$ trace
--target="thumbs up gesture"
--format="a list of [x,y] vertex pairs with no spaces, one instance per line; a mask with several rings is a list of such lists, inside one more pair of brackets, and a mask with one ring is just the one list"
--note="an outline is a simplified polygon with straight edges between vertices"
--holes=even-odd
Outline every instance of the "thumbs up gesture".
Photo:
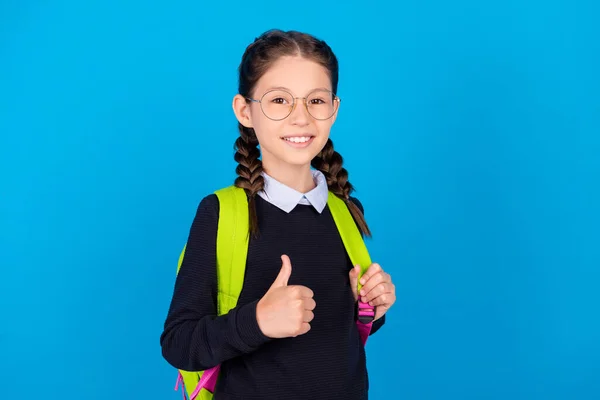
[[277,277],[269,289],[257,304],[257,320],[259,327],[265,336],[272,338],[278,338],[293,337],[307,333],[310,329],[310,323],[314,317],[313,311],[316,305],[313,296],[312,290],[304,286],[289,286],[288,282],[291,275],[292,269],[291,261],[287,255],[282,255],[282,267]]

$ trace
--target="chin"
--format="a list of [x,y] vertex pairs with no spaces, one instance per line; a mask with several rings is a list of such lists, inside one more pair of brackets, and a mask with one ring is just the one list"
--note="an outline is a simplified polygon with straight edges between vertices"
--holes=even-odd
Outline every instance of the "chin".
[[325,145],[327,141],[323,141],[316,138],[312,138],[314,139],[309,143],[304,144],[304,148],[302,144],[296,144],[284,143],[283,151],[282,154],[285,158],[290,160],[290,163],[297,164],[303,164],[310,163],[312,159],[318,155]]
[[307,155],[301,155],[291,156],[287,155],[281,158],[282,159],[280,160],[289,165],[301,167],[301,166],[305,166],[310,165],[314,157],[309,156],[311,155],[305,154]]
[[268,152],[268,157],[276,159],[281,163],[296,167],[310,166],[313,159],[318,155],[325,145],[327,140],[328,139],[318,138],[314,138],[312,142],[304,146],[298,144],[280,143],[272,142],[268,147],[262,146],[263,156]]

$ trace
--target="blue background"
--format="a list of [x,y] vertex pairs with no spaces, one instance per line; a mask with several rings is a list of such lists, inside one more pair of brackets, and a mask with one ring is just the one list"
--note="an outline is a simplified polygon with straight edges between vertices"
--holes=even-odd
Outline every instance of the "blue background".
[[173,389],[176,373],[161,357],[159,337],[171,294],[177,260],[200,198],[234,179],[232,147],[238,132],[230,104],[237,87],[236,69],[244,49],[258,34],[272,27],[303,30],[326,39],[340,59],[340,115],[331,135],[342,154],[375,235],[369,245],[375,259],[393,274],[399,296],[386,327],[367,344],[373,399],[600,399],[600,27],[600,9],[596,1],[418,1],[358,3],[338,2],[241,2],[73,1],[0,1],[0,369],[0,399],[15,399],[26,393],[41,393],[44,399],[179,399]]

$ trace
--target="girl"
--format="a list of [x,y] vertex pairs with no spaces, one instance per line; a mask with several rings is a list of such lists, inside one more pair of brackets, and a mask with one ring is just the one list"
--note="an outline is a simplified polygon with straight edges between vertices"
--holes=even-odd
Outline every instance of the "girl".
[[251,234],[243,289],[236,307],[225,315],[216,316],[217,279],[216,272],[216,236],[219,211],[218,199],[214,193],[202,199],[191,227],[185,255],[177,279],[161,342],[163,356],[175,368],[190,371],[202,371],[220,364],[221,368],[214,399],[366,399],[368,388],[365,353],[356,325],[356,304],[358,297],[377,308],[371,334],[384,324],[386,311],[395,303],[395,288],[388,274],[377,264],[372,264],[362,278],[363,289],[357,294],[357,278],[360,268],[351,265],[327,204],[329,190],[345,201],[361,232],[370,237],[361,203],[350,195],[353,189],[339,154],[334,151],[329,135],[338,113],[340,100],[336,95],[338,80],[338,61],[326,43],[307,34],[272,30],[261,35],[246,49],[239,67],[239,93],[233,98],[233,108],[239,124],[240,135],[236,141],[237,178],[234,185],[244,189],[248,196]]

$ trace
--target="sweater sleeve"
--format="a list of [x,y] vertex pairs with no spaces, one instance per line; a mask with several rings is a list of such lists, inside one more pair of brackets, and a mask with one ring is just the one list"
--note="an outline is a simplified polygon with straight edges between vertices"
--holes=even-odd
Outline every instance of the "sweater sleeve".
[[203,371],[235,357],[252,352],[270,340],[260,330],[256,317],[257,300],[234,308],[227,315],[217,316],[217,291],[216,244],[219,209],[218,198],[214,194],[204,198],[199,205],[189,233],[185,254],[175,282],[172,298],[160,340],[163,356],[167,362],[177,369],[189,371]]
[[[385,323],[386,317],[386,315],[383,315],[382,317],[375,321],[373,323],[370,333],[370,335],[372,335],[378,331]],[[364,215],[364,207],[360,201],[356,198],[352,197],[349,199],[354,202],[360,210],[363,215]]]

